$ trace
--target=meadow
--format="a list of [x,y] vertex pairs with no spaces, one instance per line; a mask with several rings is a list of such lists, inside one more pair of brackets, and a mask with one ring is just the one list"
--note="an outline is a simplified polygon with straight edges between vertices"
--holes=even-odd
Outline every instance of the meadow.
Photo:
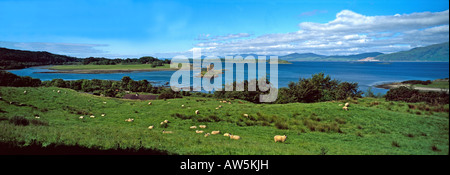
[[[148,102],[96,96],[64,88],[48,87],[0,87],[0,143],[14,143],[17,147],[38,144],[43,147],[54,145],[78,146],[100,150],[115,149],[143,149],[164,151],[170,154],[193,155],[365,155],[433,155],[437,154],[448,155],[449,147],[449,104],[434,106],[424,103],[391,102],[381,98],[356,98],[339,101],[332,101],[313,103],[258,104],[235,99],[219,99],[208,97],[188,97],[164,100],[152,100],[151,106]],[[197,134],[194,130],[203,130],[207,133],[218,129],[222,134],[204,137],[204,134]],[[288,135],[285,143],[275,143],[273,139],[274,135]],[[223,136],[224,132],[239,135],[241,140],[232,140]],[[349,111],[344,111],[340,105],[350,102]],[[189,129],[194,126],[207,125],[205,129]],[[171,134],[163,134],[162,130],[174,132]],[[168,124],[160,125],[163,120],[169,120]],[[124,122],[131,117],[135,122]],[[155,127],[151,130],[147,128],[151,125]],[[199,109],[199,115],[194,113]],[[92,114],[96,118],[89,118]]]

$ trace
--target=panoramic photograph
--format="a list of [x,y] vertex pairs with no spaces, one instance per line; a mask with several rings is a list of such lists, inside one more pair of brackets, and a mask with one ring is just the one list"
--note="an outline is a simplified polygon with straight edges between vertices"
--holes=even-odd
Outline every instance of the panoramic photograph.
[[[0,0],[0,156],[33,155],[162,155],[166,156],[231,155],[449,155],[449,0],[344,1],[317,0],[313,1],[274,0],[246,1],[224,0],[120,0],[116,1],[96,0],[92,1],[76,0]],[[175,162],[174,167],[180,169],[239,169],[233,160],[200,164],[186,158],[186,162]],[[275,161],[247,162],[248,168],[266,169],[274,167]]]

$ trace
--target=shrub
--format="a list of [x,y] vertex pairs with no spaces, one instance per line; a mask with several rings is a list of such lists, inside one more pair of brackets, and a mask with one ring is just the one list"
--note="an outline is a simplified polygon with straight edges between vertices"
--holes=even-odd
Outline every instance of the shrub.
[[[432,104],[448,104],[449,102],[449,95],[444,92],[423,92],[413,89],[405,87],[402,86],[402,87],[391,89],[387,92],[385,96],[387,101],[402,101],[415,103],[418,102],[426,102]],[[413,106],[409,106],[410,109]]]
[[394,141],[390,144],[395,147],[400,147],[400,144],[398,142]]
[[29,120],[22,116],[15,116],[11,118],[10,117],[9,122],[12,123],[17,126],[20,125],[25,126],[29,125],[30,121],[29,123]]

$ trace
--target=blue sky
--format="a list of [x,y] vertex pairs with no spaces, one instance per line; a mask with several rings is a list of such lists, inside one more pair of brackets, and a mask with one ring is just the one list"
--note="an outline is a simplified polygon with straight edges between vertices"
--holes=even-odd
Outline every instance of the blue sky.
[[29,50],[42,50],[79,57],[100,56],[112,58],[139,57],[145,55],[152,55],[160,57],[170,57],[180,54],[189,55],[191,49],[195,47],[203,48],[204,54],[221,55],[244,53],[273,54],[282,55],[295,52],[302,53],[309,52],[328,55],[336,54],[343,55],[374,51],[391,52],[442,42],[448,41],[448,13],[449,5],[447,0],[394,0],[358,1],[354,0],[274,1],[255,0],[243,1],[227,0],[213,1],[209,0],[187,1],[151,1],[135,0],[121,1],[67,0],[63,1],[53,0],[0,0],[0,47]]

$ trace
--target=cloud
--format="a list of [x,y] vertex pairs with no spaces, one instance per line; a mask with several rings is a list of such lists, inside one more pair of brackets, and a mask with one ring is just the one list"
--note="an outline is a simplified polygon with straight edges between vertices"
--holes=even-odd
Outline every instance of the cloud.
[[[382,52],[387,53],[410,49],[416,47],[445,42],[449,40],[449,10],[438,12],[426,12],[406,14],[397,14],[389,16],[367,16],[348,10],[343,10],[337,14],[335,19],[326,23],[303,22],[298,25],[300,29],[289,33],[268,34],[262,35],[256,37],[237,40],[226,40],[232,38],[239,38],[238,35],[232,35],[209,37],[194,46],[203,48],[202,52],[217,55],[223,55],[241,53],[274,54],[278,56],[295,52],[300,53],[312,52],[313,53],[329,55],[341,55],[354,54],[366,52]],[[315,11],[305,14],[306,15],[311,14]]]
[[45,51],[57,54],[76,56],[83,57],[105,54],[106,52],[96,48],[99,47],[104,47],[109,46],[104,44],[87,44],[65,43],[57,43],[35,42],[18,42],[0,41],[0,47],[4,47],[6,48],[22,50],[39,51]]
[[238,34],[234,34],[222,35],[222,36],[220,35],[211,37],[211,35],[209,34],[203,34],[199,36],[196,40],[214,41],[220,41],[234,39],[243,38],[252,36],[251,34],[245,33],[236,33]]

